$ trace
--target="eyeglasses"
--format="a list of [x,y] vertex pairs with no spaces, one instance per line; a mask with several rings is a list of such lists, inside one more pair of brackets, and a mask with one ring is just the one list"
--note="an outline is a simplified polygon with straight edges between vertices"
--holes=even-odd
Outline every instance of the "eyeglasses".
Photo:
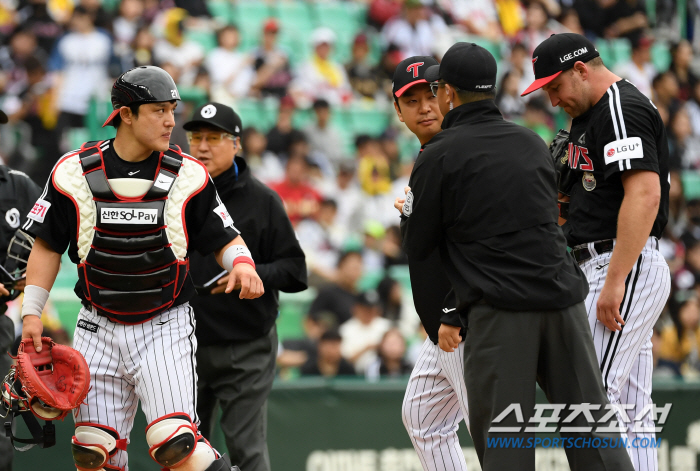
[[[437,97],[437,94],[438,88],[444,87],[447,83],[443,81],[437,81],[435,82],[431,82],[429,85],[432,93],[434,97]],[[462,90],[457,87],[451,85],[452,89],[457,92]]]
[[210,146],[217,146],[221,144],[225,138],[235,140],[235,136],[231,134],[223,132],[221,133],[213,133],[191,132],[187,133],[188,142],[192,145],[197,145],[201,144],[202,140],[206,140],[207,144]]

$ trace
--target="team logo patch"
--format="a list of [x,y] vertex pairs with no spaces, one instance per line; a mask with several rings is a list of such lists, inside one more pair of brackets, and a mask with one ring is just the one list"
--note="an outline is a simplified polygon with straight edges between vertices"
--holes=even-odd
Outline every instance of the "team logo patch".
[[596,180],[594,174],[590,172],[584,172],[582,179],[582,183],[585,190],[587,191],[591,191],[595,189],[596,185]]
[[230,215],[227,210],[226,206],[222,203],[213,210],[221,219],[225,227],[233,227],[233,221]]
[[44,222],[45,215],[50,208],[52,203],[42,199],[38,199],[32,209],[27,216],[28,218],[40,223]]
[[20,224],[20,214],[18,209],[12,208],[6,212],[5,217],[6,221],[10,226],[11,228],[16,229]]
[[83,319],[79,319],[81,320],[78,320],[77,327],[91,332],[95,333],[97,332],[99,327],[97,324],[87,321]]
[[632,159],[642,159],[644,156],[642,141],[640,137],[632,137],[614,141],[609,143],[604,147],[605,159],[605,163],[606,165],[623,160]]
[[420,66],[424,65],[424,62],[417,62],[409,65],[406,70],[407,72],[412,73],[413,78],[418,78],[419,74],[418,70]]
[[157,224],[158,210],[156,209],[149,209],[127,208],[120,209],[110,208],[101,208],[100,217],[103,224]]
[[565,150],[564,154],[560,160],[560,163],[563,165],[567,163],[569,158],[569,149]]
[[405,203],[404,204],[402,209],[402,213],[407,217],[411,216],[414,197],[412,191],[409,191],[406,195]]
[[215,116],[217,112],[217,110],[215,106],[210,104],[210,105],[205,106],[201,111],[201,116],[206,119],[207,119],[211,118]]

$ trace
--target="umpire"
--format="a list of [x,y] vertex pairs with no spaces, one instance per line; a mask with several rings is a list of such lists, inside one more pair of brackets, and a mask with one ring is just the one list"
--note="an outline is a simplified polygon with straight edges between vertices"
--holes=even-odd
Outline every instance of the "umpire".
[[201,420],[200,429],[207,439],[212,437],[216,404],[220,404],[222,411],[221,426],[231,458],[245,471],[270,471],[270,464],[266,441],[266,401],[274,380],[278,340],[275,322],[279,312],[278,291],[297,292],[307,289],[307,274],[305,258],[279,196],[253,176],[244,159],[235,155],[241,150],[240,137],[242,125],[240,118],[230,107],[217,103],[209,103],[196,109],[191,120],[184,124],[190,145],[190,153],[207,167],[219,194],[237,226],[246,236],[246,243],[256,262],[256,267],[265,287],[265,295],[255,300],[240,300],[237,295],[223,293],[227,280],[214,258],[192,254],[191,273],[199,294],[192,301],[197,323],[196,333],[199,346],[197,353],[198,393],[198,414]]
[[[16,235],[15,241],[25,241],[15,246],[25,253],[16,255],[23,255],[24,264],[26,268],[26,262],[33,239],[24,237],[24,233],[18,228],[26,219],[26,214],[31,210],[34,203],[41,193],[41,189],[25,174],[11,169],[4,165],[0,165],[0,217],[0,247],[0,264],[7,269],[16,268],[23,268],[17,266],[17,259],[7,259],[7,248]],[[3,271],[0,287],[0,378],[7,374],[12,362],[6,353],[10,350],[15,337],[15,330],[14,323],[4,314],[7,309],[6,303],[18,295],[20,290],[12,290],[12,294],[8,290],[13,284],[8,276]],[[12,470],[13,450],[9,438],[5,437],[5,433],[0,433],[0,471],[8,471]],[[7,114],[0,110],[0,124],[6,124],[8,120]]]
[[[460,345],[459,327],[469,324],[465,341],[465,381],[467,389],[471,433],[483,471],[514,469],[524,471],[535,470],[534,448],[497,448],[487,445],[487,438],[534,439],[534,433],[524,431],[524,423],[511,413],[497,425],[514,429],[502,434],[490,429],[494,420],[513,404],[518,404],[526,417],[533,413],[537,380],[552,404],[607,404],[583,304],[588,288],[582,272],[566,250],[566,241],[557,223],[556,189],[553,165],[546,144],[533,132],[504,120],[495,104],[496,61],[488,51],[472,43],[456,43],[445,53],[441,64],[429,67],[424,76],[430,82],[444,117],[441,133],[436,135],[417,161],[410,179],[404,214],[406,219],[403,245],[410,259],[424,259],[438,246],[455,295],[446,299],[445,312],[439,334],[440,347],[448,351]],[[624,449],[598,448],[565,448],[572,470],[632,470],[631,462]],[[620,437],[597,432],[580,414],[569,426],[590,428],[588,432],[561,432],[562,437],[591,439]],[[602,418],[605,410],[592,411],[595,420]]]

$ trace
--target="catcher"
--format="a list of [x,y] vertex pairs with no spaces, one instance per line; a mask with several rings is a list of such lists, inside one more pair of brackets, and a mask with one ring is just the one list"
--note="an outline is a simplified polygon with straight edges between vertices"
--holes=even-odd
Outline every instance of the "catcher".
[[23,339],[32,339],[37,351],[41,351],[41,313],[56,276],[63,251],[78,266],[79,280],[75,290],[82,302],[74,337],[74,346],[87,360],[93,385],[75,415],[76,428],[72,443],[73,456],[78,470],[127,471],[127,445],[139,401],[149,423],[145,433],[151,457],[165,470],[192,471],[232,471],[229,460],[214,450],[198,431],[199,420],[196,413],[196,345],[194,313],[188,302],[195,290],[188,272],[188,251],[195,250],[204,255],[214,252],[217,262],[231,274],[225,292],[240,288],[240,299],[258,298],[264,291],[252,258],[204,166],[169,143],[179,94],[171,75],[156,66],[142,66],[126,72],[115,81],[111,96],[114,110],[105,123],[116,127],[116,139],[87,143],[59,159],[42,194],[31,211],[24,229],[37,237],[27,267],[27,285],[22,309]]

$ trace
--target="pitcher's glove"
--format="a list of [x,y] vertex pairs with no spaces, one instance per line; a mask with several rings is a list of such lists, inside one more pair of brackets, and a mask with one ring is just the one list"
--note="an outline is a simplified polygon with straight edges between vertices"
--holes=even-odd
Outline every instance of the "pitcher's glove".
[[560,210],[560,216],[564,219],[568,219],[568,198],[564,201],[562,201],[561,195],[569,197],[573,186],[578,179],[578,172],[570,168],[568,163],[569,157],[568,149],[569,137],[569,132],[565,130],[560,129],[549,147],[550,152],[554,162],[556,176],[557,188],[559,195],[558,201]]
[[16,378],[21,384],[21,399],[36,416],[44,420],[51,420],[62,419],[72,410],[78,407],[86,397],[90,386],[90,376],[88,366],[82,355],[76,350],[70,347],[54,343],[49,337],[42,337],[42,350],[38,354],[35,350],[32,339],[24,339],[21,343],[18,350],[16,369]]

